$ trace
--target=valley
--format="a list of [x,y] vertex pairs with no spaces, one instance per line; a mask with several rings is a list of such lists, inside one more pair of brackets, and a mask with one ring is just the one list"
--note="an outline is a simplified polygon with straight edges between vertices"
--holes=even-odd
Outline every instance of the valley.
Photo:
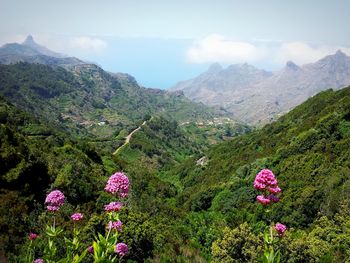
[[[64,193],[66,199],[56,223],[74,233],[76,225],[69,217],[78,207],[85,215],[79,236],[83,245],[76,250],[85,251],[99,232],[106,233],[103,205],[113,200],[103,188],[110,175],[118,171],[125,172],[130,182],[130,194],[119,214],[124,227],[117,238],[128,244],[129,252],[120,262],[259,262],[264,240],[263,231],[269,228],[269,222],[281,222],[289,227],[279,244],[282,262],[345,262],[350,256],[349,228],[350,162],[350,91],[348,73],[348,57],[340,51],[315,63],[300,67],[290,62],[279,74],[257,69],[247,64],[230,66],[225,69],[216,64],[198,78],[181,83],[171,91],[145,88],[139,85],[135,78],[125,73],[111,73],[94,64],[53,52],[37,44],[30,35],[22,44],[8,44],[0,49],[0,246],[9,262],[21,262],[26,255],[26,249],[31,242],[27,237],[29,232],[44,233],[44,223],[52,220],[53,215],[45,211],[45,197],[48,192],[58,189]],[[269,211],[256,201],[257,192],[253,185],[255,175],[265,168],[271,169],[276,176],[281,189],[280,200]],[[61,255],[65,244],[62,240],[57,255]],[[318,78],[321,68],[325,78]],[[85,262],[94,262],[90,255]],[[43,246],[39,237],[38,246]],[[43,251],[34,251],[40,256]]]
[[[147,122],[148,121],[144,121],[139,127],[132,131],[125,137],[125,141],[123,145],[117,148],[113,153],[113,155],[117,154],[121,149],[121,148],[125,146],[129,143],[131,138],[134,133],[141,129],[141,127],[145,125]],[[150,121],[152,119],[151,117]]]

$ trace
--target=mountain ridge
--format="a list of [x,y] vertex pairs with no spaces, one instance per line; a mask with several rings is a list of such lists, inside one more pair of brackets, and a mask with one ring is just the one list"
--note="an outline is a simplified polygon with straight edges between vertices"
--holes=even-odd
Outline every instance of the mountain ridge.
[[36,43],[31,35],[28,35],[27,37],[21,44],[17,43],[9,43],[4,45],[0,47],[0,64],[14,64],[19,62],[23,62],[44,64],[52,66],[61,66],[67,68],[79,64],[86,63],[78,58],[68,56],[52,51],[45,47]]
[[[36,43],[30,34],[22,44],[15,43],[7,44],[0,48],[0,78],[2,82],[0,88],[0,94],[20,108],[35,114],[48,121],[53,121],[65,128],[73,129],[77,132],[86,131],[99,138],[112,135],[123,127],[133,128],[134,122],[142,121],[144,116],[148,114],[166,114],[180,122],[189,121],[197,121],[223,115],[224,113],[200,104],[194,103],[185,97],[181,92],[171,93],[165,90],[148,89],[139,85],[133,76],[123,73],[110,73],[95,64],[88,63],[73,57],[65,57],[61,54],[52,51]],[[11,87],[15,85],[15,90]]]
[[147,116],[165,116],[170,119],[180,122],[201,122],[209,121],[215,118],[227,116],[225,114],[202,104],[195,103],[180,94],[175,94],[162,90],[151,90],[139,86],[134,78],[125,74],[112,75],[94,64],[81,64],[73,66],[69,71],[61,67],[53,67],[41,64],[18,63],[10,65],[0,65],[0,76],[1,82],[0,95],[20,109],[27,111],[41,121],[57,127],[63,131],[71,133],[73,137],[85,137],[95,141],[99,146],[107,149],[111,152],[122,143],[123,134],[132,130],[144,121]]
[[[321,91],[330,88],[338,89],[346,86],[350,84],[350,58],[339,49],[335,54],[327,56],[315,62],[299,66],[289,60],[282,69],[275,72],[271,72],[260,70],[248,64],[240,64],[230,65],[225,69],[213,71],[209,70],[190,80],[180,82],[168,90],[173,91],[182,90],[186,96],[195,101],[204,103],[211,106],[221,107],[230,112],[232,117],[240,121],[250,124],[259,126],[271,122],[312,96]],[[240,69],[246,69],[240,71],[231,69]],[[216,65],[214,68],[219,69]]]

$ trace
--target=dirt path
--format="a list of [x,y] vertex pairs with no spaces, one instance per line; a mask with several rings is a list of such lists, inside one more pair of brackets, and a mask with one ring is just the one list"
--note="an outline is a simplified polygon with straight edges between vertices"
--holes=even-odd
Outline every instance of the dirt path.
[[140,126],[134,130],[129,134],[125,137],[125,141],[124,144],[119,147],[114,151],[113,155],[117,154],[121,149],[129,143],[131,138],[134,133],[141,129],[141,127],[145,125],[147,122],[148,121],[144,121],[141,126]]

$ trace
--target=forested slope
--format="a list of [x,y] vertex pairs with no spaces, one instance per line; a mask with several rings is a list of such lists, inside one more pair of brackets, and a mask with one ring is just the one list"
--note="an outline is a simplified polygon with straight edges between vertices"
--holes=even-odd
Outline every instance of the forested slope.
[[[263,209],[255,200],[257,193],[252,186],[256,173],[263,168],[269,168],[275,173],[282,189],[281,201],[270,210],[269,221],[282,222],[290,228],[306,231],[297,233],[294,229],[289,245],[285,244],[287,253],[283,258],[292,262],[317,262],[323,257],[337,261],[347,257],[348,245],[341,249],[341,236],[345,237],[349,230],[348,223],[338,221],[349,213],[350,181],[350,87],[337,91],[327,90],[313,97],[273,123],[250,133],[212,147],[207,153],[208,163],[203,166],[196,165],[196,157],[173,169],[171,173],[182,182],[183,192],[177,197],[177,204],[188,213],[186,221],[193,217],[202,218],[205,226],[192,228],[192,238],[204,248],[210,250],[212,241],[221,236],[224,226],[217,227],[218,222],[222,222],[234,230],[226,231],[226,238],[231,235],[238,235],[252,231],[258,234],[266,217]],[[233,247],[222,250],[228,241],[223,238],[212,252],[218,257],[225,258],[222,254],[233,252]],[[337,224],[335,232],[320,233],[320,237],[315,237],[314,228],[320,227],[321,221],[326,225]],[[327,248],[312,255],[311,250],[317,248],[317,242]],[[202,236],[205,228],[219,231],[213,236],[207,233]],[[251,229],[247,231],[247,225],[234,229],[246,222],[251,225]],[[313,234],[309,241],[307,235],[308,231]],[[253,241],[246,238],[243,243]],[[294,261],[301,258],[307,261]],[[254,244],[249,248],[254,250]],[[304,257],[300,253],[305,253]]]

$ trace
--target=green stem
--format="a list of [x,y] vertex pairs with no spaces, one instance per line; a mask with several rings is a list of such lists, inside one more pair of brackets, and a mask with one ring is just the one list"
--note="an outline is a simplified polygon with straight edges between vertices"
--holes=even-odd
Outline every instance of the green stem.
[[273,243],[273,227],[271,223],[270,228],[270,233],[271,243]]
[[107,234],[106,239],[107,241],[108,239],[112,228],[110,226]]
[[75,248],[75,241],[76,235],[75,222],[73,222],[73,243],[72,241],[73,245],[73,250],[72,257],[74,260]]
[[30,243],[28,249],[26,258],[27,260],[27,262],[31,262],[31,250],[32,242],[34,241],[30,240]]

